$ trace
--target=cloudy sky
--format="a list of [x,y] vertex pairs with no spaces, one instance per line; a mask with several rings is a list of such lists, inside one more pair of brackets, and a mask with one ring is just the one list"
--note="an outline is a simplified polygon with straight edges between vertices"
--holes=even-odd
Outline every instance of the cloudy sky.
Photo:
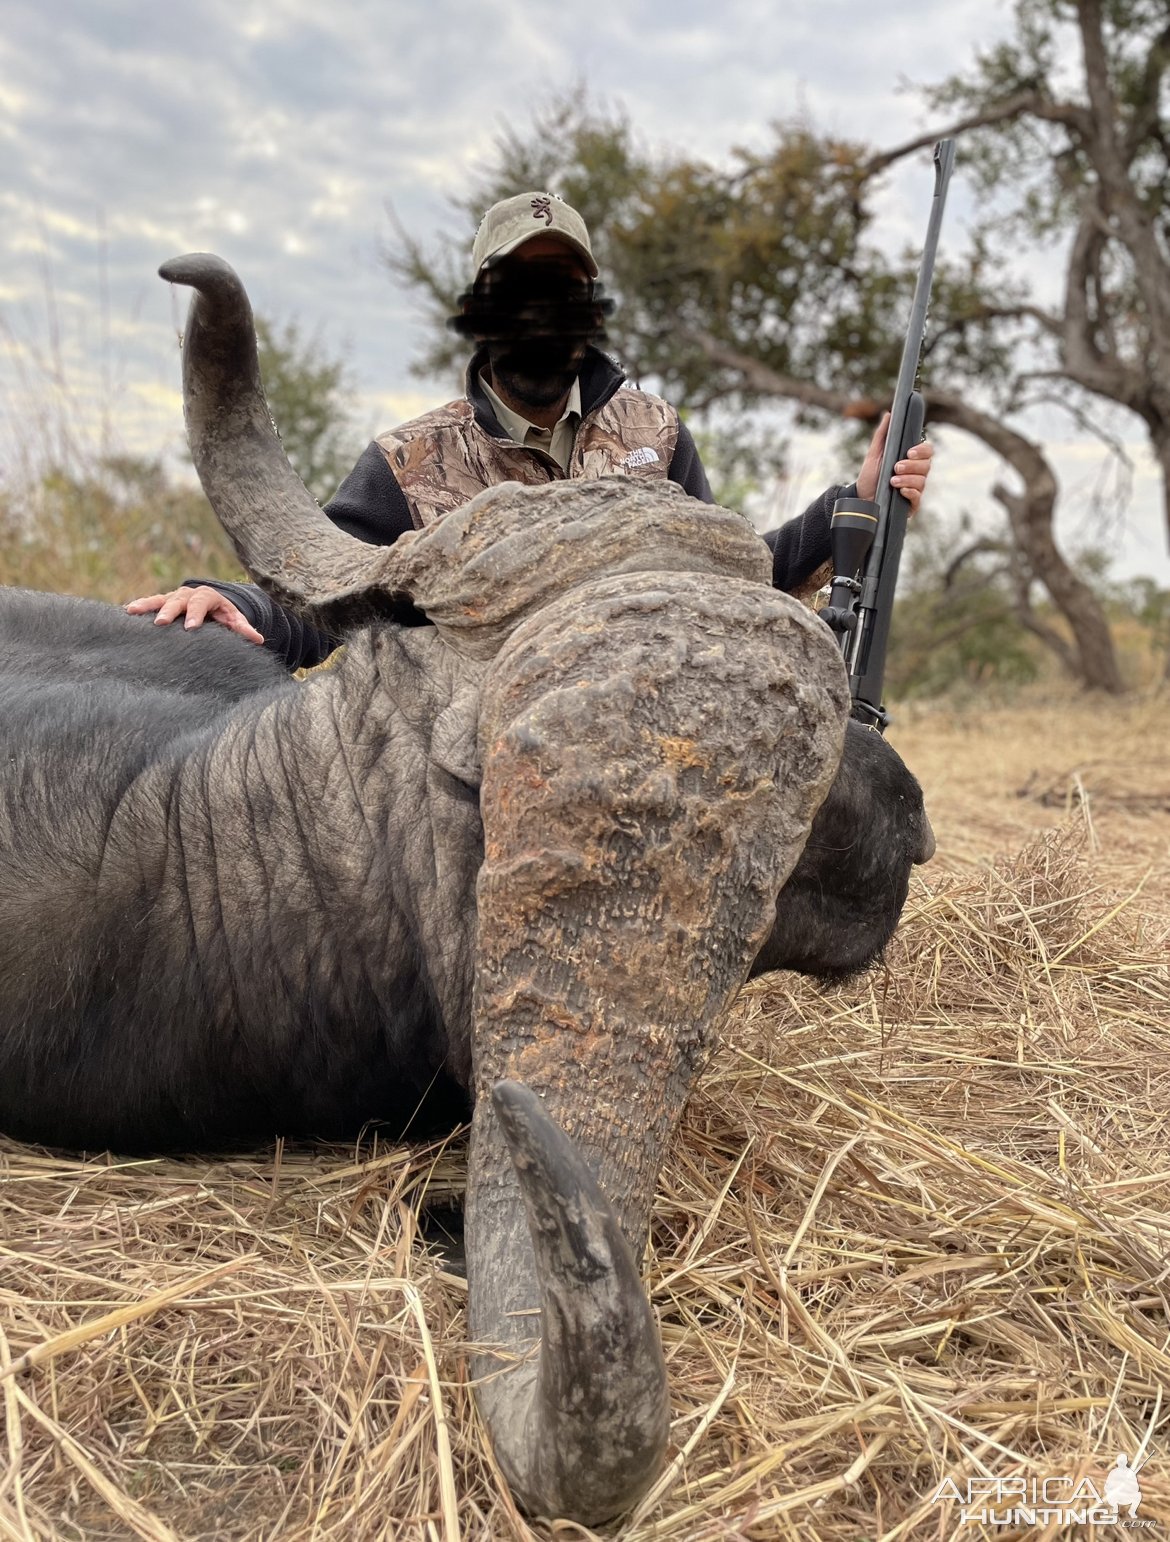
[[[182,437],[176,338],[186,299],[154,276],[165,257],[194,249],[217,251],[241,272],[257,309],[276,319],[294,318],[350,360],[360,399],[354,458],[370,435],[451,394],[449,382],[418,382],[407,367],[421,340],[415,299],[395,288],[379,258],[393,234],[387,203],[415,236],[459,228],[450,207],[504,126],[527,123],[533,106],[582,83],[597,99],[624,106],[646,142],[718,158],[733,144],[763,144],[769,120],[802,110],[819,126],[889,145],[927,125],[918,100],[899,86],[957,71],[1008,25],[1004,0],[819,0],[818,4],[762,0],[599,0],[574,10],[540,0],[430,0],[427,5],[399,0],[196,0],[176,5],[116,0],[5,0],[0,60],[0,476],[12,478],[65,433],[84,447],[167,453]],[[1108,529],[1121,572],[1150,571],[1170,582],[1153,478],[1135,434],[1136,479],[1124,530]],[[1103,452],[1054,423],[1048,443],[1066,489],[1065,537],[1076,540],[1099,518]],[[941,436],[937,499],[980,515],[993,467],[959,436]],[[901,242],[924,223],[931,177],[927,160],[901,172],[882,205],[891,237]],[[848,474],[826,438],[808,438],[795,449],[802,494]],[[961,189],[947,218],[958,236],[965,208]]]

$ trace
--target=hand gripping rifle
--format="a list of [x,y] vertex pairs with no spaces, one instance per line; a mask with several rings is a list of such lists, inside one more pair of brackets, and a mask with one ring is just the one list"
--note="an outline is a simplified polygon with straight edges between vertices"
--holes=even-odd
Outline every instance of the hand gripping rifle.
[[929,297],[946,193],[954,162],[954,139],[943,139],[934,148],[935,185],[931,211],[894,398],[875,500],[844,498],[837,499],[831,521],[832,580],[829,603],[820,613],[838,637],[849,677],[853,717],[884,733],[890,718],[881,702],[882,684],[896,582],[909,509],[908,501],[890,483],[894,465],[923,437],[924,399],[914,388],[923,343]]

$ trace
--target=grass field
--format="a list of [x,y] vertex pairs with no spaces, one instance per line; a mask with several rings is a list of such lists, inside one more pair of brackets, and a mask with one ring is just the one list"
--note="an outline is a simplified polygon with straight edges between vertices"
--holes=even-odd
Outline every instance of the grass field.
[[[1032,1478],[1103,1484],[1119,1451],[1141,1466],[1141,1521],[1170,1526],[1170,740],[1165,699],[1093,706],[1052,698],[988,710],[906,709],[890,735],[925,785],[939,855],[917,880],[887,966],[851,988],[825,994],[788,975],[750,985],[692,1104],[660,1186],[646,1277],[663,1324],[675,1408],[669,1467],[637,1513],[606,1535],[634,1539],[906,1539],[1067,1534],[1058,1526],[964,1524],[954,1497],[932,1498],[944,1480]],[[463,1539],[588,1536],[520,1519],[494,1468],[467,1389],[462,1286],[417,1239],[419,1207],[459,1192],[462,1150],[395,1150],[370,1141],[356,1148],[282,1147],[235,1161],[75,1161],[0,1142],[0,1535],[17,1538]]]

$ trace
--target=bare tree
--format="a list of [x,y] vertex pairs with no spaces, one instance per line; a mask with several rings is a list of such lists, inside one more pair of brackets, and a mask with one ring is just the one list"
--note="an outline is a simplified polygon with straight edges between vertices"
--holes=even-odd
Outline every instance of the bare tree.
[[[1167,537],[1170,541],[1170,11],[1165,0],[1015,0],[1015,36],[979,56],[975,67],[927,92],[935,108],[960,107],[958,119],[871,158],[866,169],[875,174],[944,133],[964,135],[964,160],[1000,207],[987,238],[1009,243],[1002,256],[1010,263],[1010,244],[1020,237],[1067,240],[1062,301],[1051,310],[1031,303],[984,306],[969,319],[1029,321],[1055,352],[1055,370],[1072,384],[1131,410],[1142,420],[1161,471]],[[1078,80],[1066,80],[1070,44],[1078,60]]]

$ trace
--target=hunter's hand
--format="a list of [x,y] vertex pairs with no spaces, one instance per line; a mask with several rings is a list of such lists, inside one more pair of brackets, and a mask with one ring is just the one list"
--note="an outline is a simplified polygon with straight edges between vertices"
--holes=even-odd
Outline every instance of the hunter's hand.
[[[898,489],[908,502],[911,516],[917,512],[930,470],[934,447],[926,441],[908,448],[907,458],[896,463],[890,483]],[[871,500],[876,497],[878,480],[891,415],[887,412],[883,416],[868,448],[864,463],[856,481],[858,497]]]
[[157,594],[136,599],[126,604],[124,610],[133,615],[155,612],[154,625],[167,625],[183,615],[185,629],[197,629],[209,618],[242,636],[250,642],[260,645],[264,642],[263,636],[248,620],[236,605],[216,590],[208,586],[190,587],[183,586],[166,594]]

